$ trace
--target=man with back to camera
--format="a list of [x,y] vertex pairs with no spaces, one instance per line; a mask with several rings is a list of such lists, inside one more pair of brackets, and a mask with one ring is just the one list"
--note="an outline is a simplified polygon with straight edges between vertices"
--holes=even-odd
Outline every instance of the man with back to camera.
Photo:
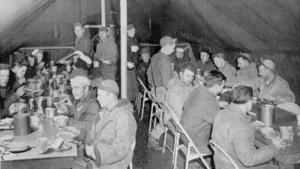
[[[243,86],[238,86],[233,89],[232,97],[233,97],[231,105],[227,108],[217,113],[214,119],[213,126],[212,136],[212,140],[222,147],[233,159],[240,169],[245,169],[249,168],[254,169],[264,168],[263,164],[269,161],[274,157],[278,155],[278,150],[285,147],[284,142],[278,137],[273,137],[272,142],[265,146],[258,148],[255,147],[254,142],[254,134],[255,130],[253,127],[247,114],[252,108],[253,101],[252,100],[253,96],[253,92],[251,87]],[[216,169],[234,169],[233,165],[228,160],[220,151],[216,151],[214,155],[214,160]]]

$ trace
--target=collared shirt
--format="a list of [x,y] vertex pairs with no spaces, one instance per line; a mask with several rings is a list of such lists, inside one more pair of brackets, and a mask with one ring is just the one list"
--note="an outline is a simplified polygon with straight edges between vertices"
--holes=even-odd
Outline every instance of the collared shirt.
[[[237,105],[231,104],[229,107],[217,113],[214,119],[212,135],[212,140],[222,147],[233,159],[237,164],[240,169],[252,168],[250,169],[258,168],[262,164],[270,160],[279,153],[276,148],[272,143],[266,146],[257,149],[254,145],[254,135],[255,129],[252,127],[248,117]],[[219,151],[217,150],[214,156],[216,168],[228,169],[232,169],[234,168],[227,158]]]
[[211,135],[211,129],[213,121],[215,115],[219,110],[219,106],[215,95],[212,94],[207,88],[203,87],[198,87],[193,90],[187,98],[184,104],[182,116],[180,121],[183,127],[187,132],[191,138],[194,142],[199,151],[203,153],[212,154],[208,147],[208,141]]
[[221,67],[219,70],[226,78],[226,84],[224,85],[231,87],[235,85],[236,83],[236,69],[226,61],[225,62],[225,63],[222,69]]
[[171,62],[169,56],[168,56],[160,51],[161,52],[156,53],[152,58],[147,73],[148,80],[151,85],[156,88],[159,87],[167,87],[167,85],[172,75],[172,69]]
[[269,99],[277,101],[278,103],[287,102],[295,102],[295,96],[293,92],[291,90],[287,81],[286,81],[282,78],[280,76],[276,75],[268,84],[264,79],[260,79],[260,89],[259,98]]
[[197,68],[200,68],[201,72],[201,75],[203,75],[207,72],[209,72],[213,70],[217,70],[216,66],[214,64],[211,60],[206,61],[208,62],[202,63],[200,59],[197,63]]

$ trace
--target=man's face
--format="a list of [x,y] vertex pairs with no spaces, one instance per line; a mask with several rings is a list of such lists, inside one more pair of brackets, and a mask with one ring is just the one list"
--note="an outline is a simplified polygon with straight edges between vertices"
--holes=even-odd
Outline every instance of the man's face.
[[185,54],[181,51],[176,51],[175,56],[177,57],[175,58],[182,59],[184,55]]
[[167,50],[167,55],[171,55],[175,50],[175,43],[171,44],[167,44],[166,46]]
[[43,54],[41,53],[37,53],[36,56],[37,63],[41,63],[43,58]]
[[263,78],[264,78],[268,77],[270,73],[269,72],[269,71],[264,65],[260,65],[259,68],[259,76]]
[[249,64],[249,62],[245,59],[241,57],[239,57],[237,61],[238,66],[241,70],[242,69],[246,68]]
[[82,37],[84,32],[83,33],[83,28],[79,26],[77,26],[74,28],[74,32],[76,36],[76,37],[81,38]]
[[128,29],[127,33],[130,38],[136,37],[135,36],[136,31],[135,28],[133,28],[129,30]]
[[187,84],[191,84],[193,79],[194,79],[194,74],[196,74],[188,69],[183,70],[185,71],[179,73],[180,75],[180,77],[181,81],[182,81]]
[[220,69],[221,67],[222,69],[225,64],[225,60],[224,59],[219,57],[216,57],[212,60],[214,60],[214,65],[215,63],[216,67]]
[[100,31],[99,34],[100,39],[102,40],[106,39],[107,35],[107,32],[105,31]]
[[6,86],[8,82],[9,78],[9,70],[7,69],[2,69],[4,70],[0,70],[0,86]]
[[101,89],[97,89],[97,99],[99,103],[101,106],[101,107],[106,108],[108,108],[109,103],[110,105],[111,99],[110,99],[111,97],[111,93],[110,93],[106,91]]
[[150,54],[148,53],[143,53],[141,54],[142,60],[146,63],[148,63],[150,60]]
[[206,63],[209,59],[209,57],[208,53],[204,52],[201,52],[200,55],[201,61],[202,63]]
[[79,100],[81,99],[88,94],[88,86],[84,86],[77,84],[71,84],[72,91],[73,97],[74,95],[75,100]]
[[24,66],[16,65],[15,67],[14,65],[13,71],[16,75],[17,78],[23,78],[25,75],[27,68],[28,67]]
[[28,62],[29,66],[34,66],[35,64],[35,58],[30,56],[29,58],[28,56]]
[[210,90],[212,93],[216,95],[220,93],[223,89],[225,85],[225,81],[223,81],[222,84],[219,85],[219,84],[214,85],[212,88],[212,90]]

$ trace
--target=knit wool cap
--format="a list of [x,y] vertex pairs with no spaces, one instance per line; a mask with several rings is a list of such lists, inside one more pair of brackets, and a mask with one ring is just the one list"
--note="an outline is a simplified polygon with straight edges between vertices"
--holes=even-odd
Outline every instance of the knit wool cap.
[[111,93],[115,93],[117,96],[119,93],[119,87],[117,83],[115,82],[117,81],[106,79],[108,80],[104,80],[100,81],[99,79],[98,83],[94,84],[97,88]]

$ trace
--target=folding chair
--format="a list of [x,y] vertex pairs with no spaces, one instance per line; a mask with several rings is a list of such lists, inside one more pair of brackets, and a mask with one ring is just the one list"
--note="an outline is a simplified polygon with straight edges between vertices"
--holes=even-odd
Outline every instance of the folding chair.
[[[154,128],[156,126],[158,122],[161,123],[163,122],[163,112],[161,108],[160,107],[160,103],[154,95],[155,94],[149,93],[148,92],[149,99],[152,101],[151,106],[150,116],[149,127],[148,134],[150,134],[153,127]],[[152,124],[153,122],[153,126]]]
[[[184,154],[186,156],[185,165],[185,169],[188,169],[189,162],[194,161],[192,160],[200,159],[206,169],[210,169],[210,167],[204,157],[210,156],[208,154],[204,154],[199,152],[199,151],[190,137],[180,123],[176,123],[178,130],[175,142],[176,146],[175,144],[174,160],[174,169],[177,168],[177,158],[179,150],[181,150]],[[181,144],[179,144],[180,140],[186,140]]]
[[[141,116],[139,120],[141,121],[143,119],[144,115],[144,110],[146,101],[150,100],[149,99],[149,93],[151,93],[146,87],[144,83],[142,82],[140,78],[137,78],[137,79],[139,83],[143,88],[144,89],[141,100],[142,102],[141,112]],[[138,111],[138,115],[140,112],[140,108]]]
[[230,162],[234,167],[235,169],[239,169],[238,165],[236,163],[232,158],[222,147],[212,140],[209,140],[211,146],[215,153],[217,149],[218,151],[219,149],[219,153],[220,151]]

